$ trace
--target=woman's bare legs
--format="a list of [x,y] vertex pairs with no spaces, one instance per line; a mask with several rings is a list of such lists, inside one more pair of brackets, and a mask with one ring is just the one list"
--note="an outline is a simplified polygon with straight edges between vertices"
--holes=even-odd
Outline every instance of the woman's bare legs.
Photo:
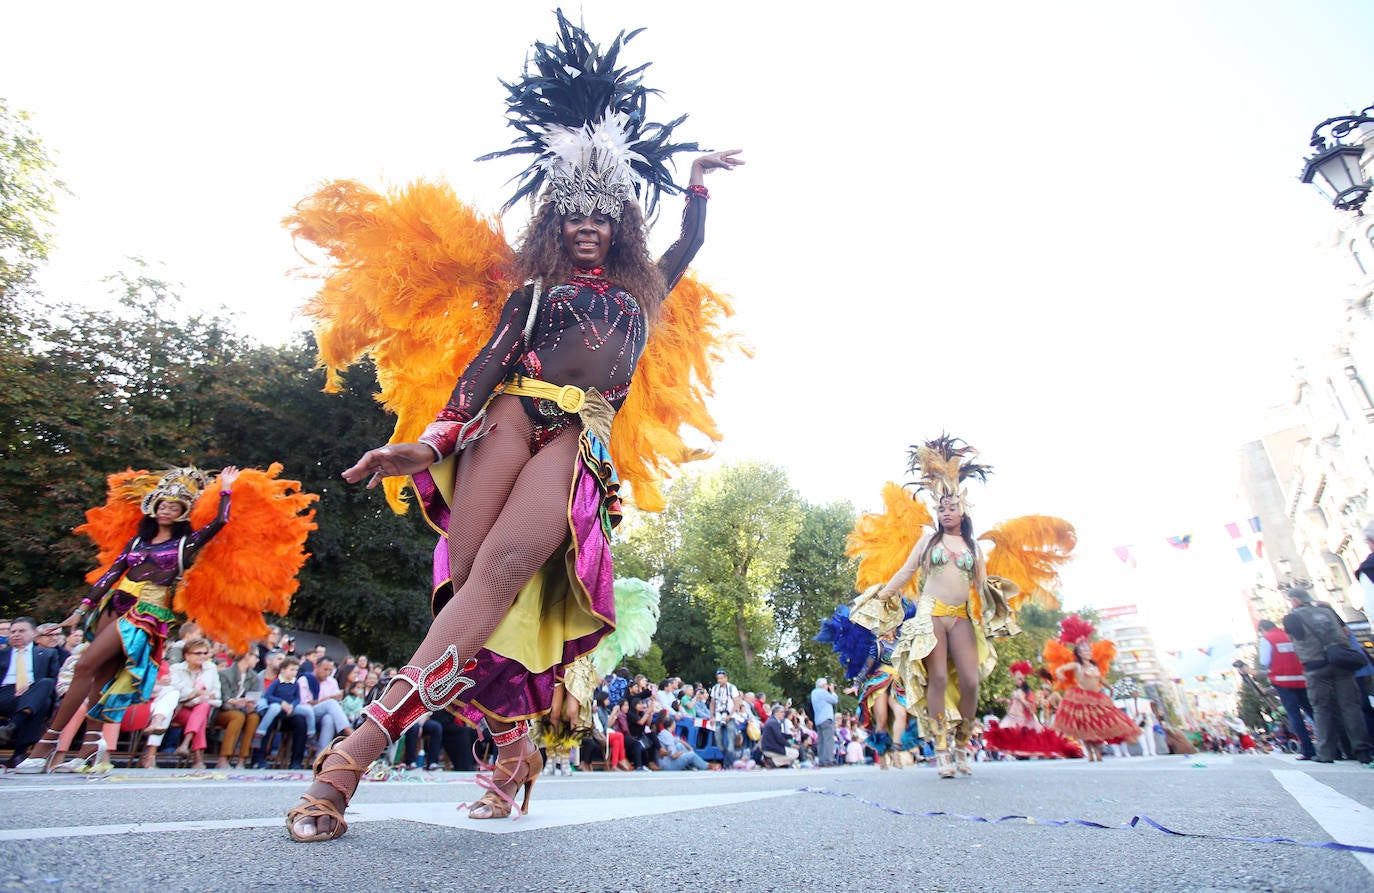
[[946,693],[948,682],[948,654],[947,629],[940,618],[935,618],[933,623],[936,645],[923,661],[927,677],[926,698],[930,728],[937,750],[944,750],[943,745],[947,739],[946,730]]
[[951,660],[958,677],[958,687],[959,691],[958,708],[962,721],[972,723],[976,717],[979,685],[979,672],[977,646],[971,622],[963,618],[940,618],[954,620],[945,633]]
[[[529,421],[515,397],[498,397],[489,409],[489,419],[496,429],[467,448],[460,457],[449,530],[450,560],[456,594],[442,609],[409,664],[423,668],[437,661],[451,645],[456,646],[460,663],[477,654],[505,615],[516,594],[568,537],[566,508],[580,433],[574,425],[531,458],[528,448]],[[374,723],[365,722],[337,749],[361,765],[370,764],[388,743],[386,734]],[[345,796],[328,783],[316,780],[308,795],[326,798],[342,808]],[[385,708],[394,708],[411,693],[407,685],[392,686],[380,700]],[[299,837],[327,830],[312,819],[300,819],[294,826]]]
[[81,655],[75,666],[72,682],[41,741],[35,744],[31,756],[37,758],[47,758],[53,753],[61,732],[86,705],[88,700],[94,702],[103,688],[116,674],[124,664],[125,653],[116,618],[108,614],[102,621],[95,638]]

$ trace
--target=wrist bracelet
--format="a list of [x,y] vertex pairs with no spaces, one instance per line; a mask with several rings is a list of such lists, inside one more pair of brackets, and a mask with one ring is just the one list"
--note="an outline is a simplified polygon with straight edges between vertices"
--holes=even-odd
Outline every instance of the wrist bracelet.
[[686,187],[684,191],[689,195],[689,202],[692,195],[698,196],[703,199],[709,199],[709,191],[706,186],[697,184],[691,184]]
[[221,496],[227,496],[231,495],[231,491],[227,489],[223,489],[219,492]]

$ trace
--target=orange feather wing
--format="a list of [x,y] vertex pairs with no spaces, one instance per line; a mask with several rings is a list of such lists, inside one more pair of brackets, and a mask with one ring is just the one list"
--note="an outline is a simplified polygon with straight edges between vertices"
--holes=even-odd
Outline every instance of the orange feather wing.
[[94,542],[98,550],[97,566],[86,574],[86,582],[94,583],[110,568],[136,533],[143,514],[140,506],[143,496],[158,484],[161,475],[143,471],[128,470],[107,476],[107,500],[105,504],[85,511],[86,522],[75,528],[73,533],[87,536]]
[[[901,569],[921,536],[924,528],[933,522],[926,505],[913,494],[895,483],[887,482],[882,491],[884,511],[880,513],[866,513],[860,516],[847,540],[846,555],[860,558],[855,588],[861,592],[874,585],[884,584]],[[911,582],[907,590],[914,591],[919,588],[919,573]]]
[[1069,559],[1076,542],[1076,534],[1073,526],[1063,519],[1050,516],[1031,515],[1006,521],[983,534],[980,539],[995,545],[987,557],[987,573],[1009,579],[1020,587],[1020,592],[1011,601],[1010,607],[1015,611],[1028,601],[1049,609],[1058,609],[1060,605],[1056,592],[1060,586],[1059,570]]
[[737,335],[723,331],[723,322],[735,313],[728,299],[689,275],[679,281],[664,306],[658,323],[651,329],[644,353],[639,360],[629,394],[613,423],[610,448],[620,478],[628,484],[635,504],[642,510],[657,512],[664,508],[662,483],[679,465],[711,456],[710,450],[690,447],[681,436],[684,425],[694,429],[716,443],[722,436],[705,403],[714,392],[714,372],[727,353],[735,349],[747,354]]
[[[390,442],[414,441],[447,401],[458,378],[492,334],[507,296],[517,284],[510,281],[512,253],[497,220],[489,219],[459,200],[449,186],[421,181],[385,196],[352,181],[336,181],[325,185],[301,202],[284,222],[295,238],[317,244],[331,259],[319,290],[303,310],[314,322],[321,365],[327,370],[327,390],[337,390],[342,372],[367,353],[375,362],[380,390],[377,399],[398,418]],[[384,481],[388,501],[397,512],[406,511],[401,491],[407,479],[396,477]]]
[[[279,479],[283,466],[274,462],[266,472],[254,469],[243,470],[234,486],[229,522],[204,548],[177,588],[173,608],[199,623],[208,637],[226,643],[232,650],[241,651],[252,641],[265,637],[268,631],[262,613],[285,615],[299,583],[296,577],[309,554],[303,550],[308,533],[316,528],[312,505],[319,497],[301,491],[297,481]],[[191,511],[191,524],[198,529],[215,518],[219,501],[218,487],[211,486],[200,495]]]

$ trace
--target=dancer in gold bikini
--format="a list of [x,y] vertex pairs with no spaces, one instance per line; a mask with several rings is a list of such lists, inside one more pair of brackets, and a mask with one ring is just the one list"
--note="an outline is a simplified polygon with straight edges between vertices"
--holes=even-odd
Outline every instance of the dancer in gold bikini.
[[[907,626],[897,647],[910,669],[919,661],[918,690],[923,688],[940,778],[971,774],[967,751],[977,707],[979,682],[996,664],[995,653],[987,641],[980,595],[991,600],[994,614],[1005,623],[1011,614],[1000,589],[989,586],[986,565],[973,531],[963,482],[971,477],[985,481],[991,467],[973,461],[977,452],[958,439],[942,436],[915,449],[909,471],[921,471],[920,486],[935,498],[937,528],[921,536],[904,565],[877,594],[888,602],[899,598],[901,590],[920,572],[916,615]],[[950,710],[950,666],[957,693],[957,713]],[[950,725],[954,725],[954,753],[949,747]]]
[[[916,601],[915,615],[903,623],[891,659],[913,715],[922,718],[925,735],[935,743],[940,777],[971,774],[967,746],[972,735],[980,681],[996,667],[996,654],[989,640],[1018,633],[1012,614],[1026,601],[1057,609],[1058,568],[1068,559],[1077,537],[1069,522],[1052,516],[1028,515],[1003,522],[975,537],[963,482],[972,477],[985,480],[991,468],[975,461],[977,452],[961,440],[944,435],[910,449],[908,473],[920,475],[914,486],[934,498],[935,519],[916,494],[892,482],[883,489],[884,512],[861,515],[848,541],[846,554],[860,558],[855,588],[864,590],[862,615],[873,612],[898,614],[902,594]],[[979,542],[992,544],[986,555]]]

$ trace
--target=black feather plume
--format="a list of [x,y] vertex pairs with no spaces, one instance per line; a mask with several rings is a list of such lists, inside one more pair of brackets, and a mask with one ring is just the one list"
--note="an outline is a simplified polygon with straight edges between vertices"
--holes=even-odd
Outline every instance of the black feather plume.
[[648,218],[653,216],[661,194],[678,194],[681,190],[674,184],[669,165],[677,153],[701,151],[696,142],[673,142],[673,131],[685,120],[686,114],[666,124],[646,121],[647,98],[659,91],[643,86],[642,75],[650,63],[631,68],[617,67],[622,48],[644,29],[620,32],[604,53],[583,28],[572,24],[560,9],[556,11],[558,35],[554,43],[535,42],[519,80],[501,83],[507,89],[507,123],[519,132],[510,147],[481,156],[478,160],[525,155],[535,155],[526,169],[511,180],[518,188],[502,207],[506,211],[525,198],[540,195],[548,179],[543,134],[551,124],[575,130],[602,120],[607,114],[621,113],[627,117],[626,140],[642,160],[632,160],[630,167],[640,180],[635,190]]

